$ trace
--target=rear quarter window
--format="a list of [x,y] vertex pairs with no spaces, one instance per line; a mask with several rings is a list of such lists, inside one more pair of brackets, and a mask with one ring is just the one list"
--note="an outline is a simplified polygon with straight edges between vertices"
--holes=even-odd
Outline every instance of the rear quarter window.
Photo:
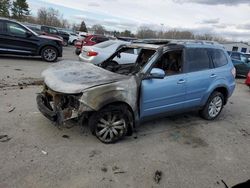
[[199,48],[188,48],[186,51],[186,62],[187,70],[188,72],[192,72],[206,70],[211,68],[210,60],[209,58],[207,49]]
[[210,49],[210,54],[215,67],[220,67],[226,65],[228,62],[227,58],[223,50],[214,49]]

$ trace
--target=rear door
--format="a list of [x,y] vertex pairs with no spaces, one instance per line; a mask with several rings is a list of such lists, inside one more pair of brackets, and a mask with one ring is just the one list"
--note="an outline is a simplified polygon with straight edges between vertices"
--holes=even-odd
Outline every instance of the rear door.
[[208,54],[208,50],[204,48],[187,48],[185,52],[185,70],[187,73],[187,106],[188,108],[192,108],[200,106],[203,96],[206,94],[209,87],[216,78],[216,74],[211,61]]

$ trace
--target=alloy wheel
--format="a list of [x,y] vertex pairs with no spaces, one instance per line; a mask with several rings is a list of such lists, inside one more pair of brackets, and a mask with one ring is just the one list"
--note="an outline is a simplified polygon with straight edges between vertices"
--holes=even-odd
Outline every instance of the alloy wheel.
[[223,104],[222,98],[219,96],[217,96],[213,98],[209,104],[208,110],[209,116],[213,118],[217,116],[220,112],[222,108]]
[[106,143],[108,143],[118,139],[119,138],[124,135],[126,127],[126,122],[124,118],[119,116],[118,114],[114,114],[114,113],[109,112],[105,114],[103,114],[103,115],[99,120],[96,127],[96,136],[102,141]]

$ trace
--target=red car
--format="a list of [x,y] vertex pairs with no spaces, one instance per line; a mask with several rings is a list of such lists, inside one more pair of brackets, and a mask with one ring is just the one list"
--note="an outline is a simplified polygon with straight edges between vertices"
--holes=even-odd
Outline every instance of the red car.
[[247,77],[245,83],[247,85],[250,87],[250,70],[247,75]]
[[75,52],[78,56],[81,52],[81,50],[83,46],[92,46],[98,43],[99,43],[109,40],[109,38],[101,35],[88,35],[86,38],[82,39],[78,39],[75,44],[76,49]]

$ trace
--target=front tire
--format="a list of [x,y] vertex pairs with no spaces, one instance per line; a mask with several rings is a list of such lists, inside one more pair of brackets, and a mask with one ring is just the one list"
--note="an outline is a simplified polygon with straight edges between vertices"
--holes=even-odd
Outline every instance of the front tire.
[[48,47],[45,47],[42,49],[41,54],[42,59],[48,62],[54,62],[56,61],[58,57],[58,53],[56,49],[55,48],[51,46],[46,46]]
[[223,108],[225,99],[223,94],[220,92],[214,91],[210,96],[206,104],[202,110],[200,112],[201,117],[202,117],[207,120],[213,120],[217,118],[221,112]]
[[129,128],[129,124],[128,111],[127,107],[123,105],[110,105],[93,114],[90,118],[89,122],[90,128],[93,134],[102,142],[107,144],[109,143],[113,143],[123,138],[127,133]]

